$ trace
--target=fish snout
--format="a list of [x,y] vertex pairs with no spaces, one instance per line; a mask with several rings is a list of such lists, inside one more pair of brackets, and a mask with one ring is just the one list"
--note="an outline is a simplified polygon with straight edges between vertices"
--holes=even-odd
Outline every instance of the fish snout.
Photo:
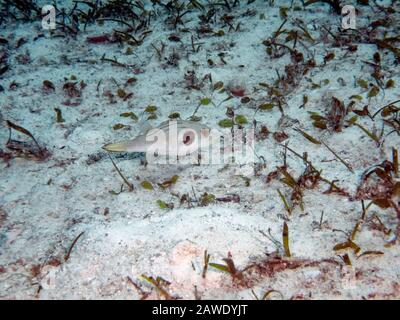
[[127,142],[121,142],[117,143],[114,143],[106,144],[102,146],[102,149],[111,152],[126,152],[128,147],[128,146]]

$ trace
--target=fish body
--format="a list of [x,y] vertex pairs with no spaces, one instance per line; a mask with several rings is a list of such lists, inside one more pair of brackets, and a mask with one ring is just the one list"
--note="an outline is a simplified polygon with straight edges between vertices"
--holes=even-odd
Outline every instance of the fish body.
[[105,145],[103,149],[113,152],[149,152],[160,155],[179,156],[187,155],[209,146],[209,128],[201,123],[184,120],[173,120],[161,123],[158,127],[149,129],[141,133],[136,137],[134,139]]

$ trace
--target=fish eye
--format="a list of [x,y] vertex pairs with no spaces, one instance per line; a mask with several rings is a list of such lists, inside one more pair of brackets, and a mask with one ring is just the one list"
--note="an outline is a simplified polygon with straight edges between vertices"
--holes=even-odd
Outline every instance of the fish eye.
[[183,142],[185,145],[189,145],[192,144],[195,139],[194,134],[192,131],[188,131],[184,133],[183,138]]

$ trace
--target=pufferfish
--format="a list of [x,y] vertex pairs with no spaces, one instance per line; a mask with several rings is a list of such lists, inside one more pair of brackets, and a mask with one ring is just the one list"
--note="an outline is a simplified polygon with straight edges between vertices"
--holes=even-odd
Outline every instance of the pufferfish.
[[151,153],[163,156],[185,156],[208,147],[212,142],[210,135],[210,129],[206,126],[200,123],[186,120],[170,120],[161,123],[159,126],[142,131],[139,135],[131,140],[103,145],[102,149],[112,152],[138,152]]

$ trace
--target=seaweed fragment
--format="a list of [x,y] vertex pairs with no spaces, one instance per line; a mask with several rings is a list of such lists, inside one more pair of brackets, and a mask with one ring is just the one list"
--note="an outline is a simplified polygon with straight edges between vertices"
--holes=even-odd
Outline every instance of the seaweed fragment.
[[56,113],[56,121],[57,123],[61,123],[65,122],[64,118],[62,117],[62,113],[61,109],[57,108],[54,108],[54,110]]
[[124,176],[120,170],[116,165],[111,156],[109,152],[108,155],[114,167],[118,173],[119,175],[127,186],[129,191],[133,191],[134,189],[134,188],[133,184],[129,182],[125,176]]
[[140,184],[144,189],[149,190],[154,190],[154,188],[152,184],[148,181],[142,181]]
[[[11,150],[14,156],[28,158],[26,159],[31,159],[37,161],[44,161],[50,156],[50,152],[44,147],[41,147],[33,135],[26,129],[6,119],[6,124],[9,129],[9,138],[5,146],[10,150]],[[12,129],[21,133],[31,138],[34,143],[35,148],[31,144],[11,139],[11,133]]]
[[282,237],[283,241],[283,245],[286,257],[291,257],[291,254],[289,246],[289,230],[288,226],[286,222],[284,222],[283,227]]
[[146,292],[137,284],[128,276],[126,277],[128,282],[129,283],[134,286],[134,288],[138,291],[141,296],[141,299],[139,300],[143,300],[147,298],[150,294],[150,292]]
[[204,279],[206,278],[206,274],[208,269],[209,263],[211,257],[210,253],[209,255],[206,249],[204,252],[204,262],[202,274],[202,278]]
[[328,146],[325,142],[321,141],[324,146],[339,160],[342,164],[346,166],[346,167],[350,172],[354,173],[354,170],[353,170],[351,165],[349,164],[344,160],[332,149]]
[[68,250],[65,256],[64,257],[64,261],[67,262],[69,260],[72,250],[75,246],[80,237],[85,233],[83,232],[81,232],[74,240]]
[[273,133],[273,137],[278,143],[279,141],[279,143],[284,141],[288,139],[289,138],[288,134],[283,131],[279,132],[275,132]]
[[373,42],[379,47],[377,48],[382,48],[386,49],[390,51],[395,55],[396,59],[400,61],[400,49],[396,48],[385,39],[374,39]]
[[64,95],[68,99],[62,103],[67,106],[77,106],[81,104],[82,90],[84,88],[84,84],[82,81],[79,89],[77,86],[78,82],[68,81],[63,86]]
[[280,256],[276,253],[272,253],[274,254],[269,254],[267,258],[260,261],[256,261],[248,265],[243,271],[245,278],[244,284],[248,287],[250,287],[261,278],[266,277],[271,278],[277,273],[283,272],[287,270],[293,270],[301,268],[314,267],[318,267],[325,264],[336,266],[340,266],[340,263],[334,259],[331,258],[318,260],[307,259],[285,258]]
[[121,113],[120,116],[123,117],[132,119],[134,122],[138,122],[139,120],[138,116],[133,112],[123,112],[125,113]]
[[358,259],[365,256],[371,256],[371,255],[375,256],[379,256],[384,254],[384,252],[380,251],[376,251],[370,250],[372,251],[365,251],[358,255],[357,258]]
[[168,293],[168,291],[163,287],[170,285],[170,282],[165,280],[161,277],[158,276],[155,280],[152,276],[147,276],[143,274],[142,273],[141,278],[153,286],[161,296],[162,296],[167,300],[176,300],[180,297],[175,297]]
[[397,149],[393,147],[392,150],[392,159],[394,175],[397,177],[399,177],[399,166],[398,155],[398,151]]
[[277,170],[284,177],[280,181],[290,187],[292,191],[290,199],[292,203],[292,206],[289,205],[282,193],[277,189],[280,196],[285,205],[285,207],[289,214],[290,215],[293,210],[295,206],[299,205],[301,210],[304,211],[303,194],[303,188],[311,189],[315,187],[321,178],[320,173],[316,170],[312,166],[308,165],[305,170],[298,179],[295,179],[287,170],[286,166],[282,166]]
[[314,144],[318,145],[321,144],[321,143],[322,142],[317,139],[313,137],[304,131],[298,128],[295,128],[295,130],[302,134],[305,138]]
[[218,122],[218,125],[223,128],[229,128],[233,127],[234,123],[233,120],[229,119],[223,119]]
[[289,205],[285,197],[280,190],[281,189],[277,189],[277,191],[283,203],[285,208],[288,213],[289,217],[290,216],[292,212],[292,208]]
[[[233,194],[229,195],[221,197],[218,197],[214,200],[221,202],[223,202],[228,203],[226,202],[240,203],[240,196],[236,194]],[[250,185],[249,182],[246,181],[246,186],[248,186]]]
[[360,124],[355,122],[351,123],[349,123],[358,127],[370,138],[379,146],[380,144],[381,139],[383,135],[383,129],[381,136],[377,136],[374,132],[370,132],[370,131]]
[[352,264],[349,256],[347,253],[342,256],[341,257],[343,261],[345,264],[346,265],[351,266]]
[[238,281],[240,282],[244,280],[243,274],[242,271],[238,270],[235,265],[233,259],[230,257],[222,259],[225,263],[226,264],[210,263],[209,264],[210,266],[220,271],[227,273],[231,275],[233,281]]
[[105,53],[101,58],[100,61],[103,62],[108,62],[115,66],[121,67],[129,69],[135,67],[135,66],[133,63],[132,65],[123,63],[119,61],[118,60],[116,57],[112,58],[107,58]]
[[[283,147],[304,161],[308,166],[305,171],[302,178],[298,179],[298,183],[309,181],[307,184],[300,185],[300,187],[307,187],[309,182],[311,188],[315,187],[318,181],[322,181],[329,184],[329,189],[323,193],[325,194],[336,193],[350,198],[350,194],[346,191],[339,187],[334,183],[337,181],[331,181],[323,177],[320,173],[307,158],[307,155],[301,155],[286,145],[280,144]],[[277,176],[281,171],[287,169],[284,167],[279,169],[276,173],[271,173],[273,178]],[[267,177],[267,183],[269,180]]]
[[262,297],[261,301],[262,300],[268,300],[271,295],[275,293],[277,293],[283,301],[284,297],[283,295],[280,291],[271,289],[271,290],[266,291]]
[[87,37],[86,41],[91,44],[107,44],[113,42],[109,35],[105,34],[102,35]]
[[347,113],[347,111],[342,101],[334,97],[332,97],[330,104],[330,111],[327,118],[328,120],[328,124],[334,132],[341,132],[343,127],[344,121],[344,119]]
[[113,130],[118,130],[123,129],[127,128],[125,129],[130,129],[130,126],[129,125],[125,125],[121,123],[116,123],[118,124],[113,125]]
[[386,160],[380,164],[364,172],[361,183],[357,190],[356,199],[363,200],[370,199],[375,204],[382,208],[386,208],[393,207],[397,213],[400,220],[400,208],[393,199],[396,196],[400,189],[400,182],[397,182],[395,178],[395,172],[394,163]]
[[361,249],[356,243],[355,243],[350,239],[346,240],[348,241],[342,243],[336,244],[333,248],[333,250],[337,251],[347,249],[352,249],[356,255]]
[[43,90],[46,92],[53,92],[55,91],[55,87],[53,83],[52,82],[48,80],[44,80],[43,83]]
[[215,195],[214,195],[206,192],[202,194],[200,199],[199,200],[199,205],[205,207],[203,206],[208,206],[210,204],[215,201],[216,198]]
[[162,182],[163,183],[158,183],[158,186],[163,189],[166,189],[175,184],[176,184],[176,183],[179,178],[179,176],[177,175],[175,175],[169,179]]
[[[373,230],[377,230],[381,232],[386,236],[389,236],[392,232],[392,230],[386,227],[384,223],[381,220],[378,215],[374,214],[370,219],[369,222],[371,223],[371,227]],[[372,204],[373,204],[373,202],[369,203]]]
[[235,118],[235,123],[239,125],[243,125],[248,123],[248,122],[247,118],[243,115],[236,115]]
[[172,209],[174,208],[174,204],[172,203],[166,203],[165,201],[161,200],[157,200],[156,202],[158,205],[160,209]]

